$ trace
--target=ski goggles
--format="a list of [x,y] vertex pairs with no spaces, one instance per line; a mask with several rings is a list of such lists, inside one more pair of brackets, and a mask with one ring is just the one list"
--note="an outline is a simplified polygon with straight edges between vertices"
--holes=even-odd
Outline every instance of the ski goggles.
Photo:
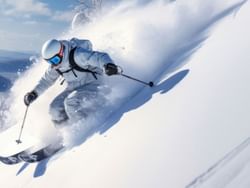
[[58,54],[57,54],[51,58],[50,59],[46,59],[47,62],[53,65],[57,65],[61,63],[63,58],[63,48],[64,50],[63,46],[62,44],[62,46]]

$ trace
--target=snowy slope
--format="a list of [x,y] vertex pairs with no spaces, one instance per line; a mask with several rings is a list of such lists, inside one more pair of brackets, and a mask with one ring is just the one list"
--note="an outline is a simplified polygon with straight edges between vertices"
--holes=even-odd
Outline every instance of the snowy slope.
[[[220,139],[219,141],[224,143],[226,145],[232,145],[236,146],[237,143],[244,142],[238,146],[231,152],[226,155],[218,162],[214,164],[212,168],[205,172],[192,183],[189,188],[198,187],[209,187],[218,188],[222,187],[233,188],[235,187],[244,188],[250,187],[249,180],[249,145],[249,125],[250,119],[248,115],[248,112],[250,108],[250,103],[248,97],[250,93],[250,88],[248,84],[249,76],[250,57],[248,54],[248,50],[250,46],[249,40],[250,24],[249,18],[250,16],[250,6],[249,1],[236,16],[236,22],[227,21],[217,32],[215,36],[211,38],[211,41],[217,41],[216,43],[212,43],[211,48],[216,47],[217,53],[215,49],[214,55],[219,59],[219,62],[224,62],[228,65],[224,71],[218,72],[218,76],[214,75],[215,79],[222,75],[217,82],[221,82],[218,88],[220,88],[221,94],[218,95],[219,99],[215,103],[220,104],[221,112],[215,117],[221,116],[221,123],[220,127],[224,127],[225,131],[218,132],[215,134],[221,134],[227,140]],[[226,49],[226,53],[220,53],[220,49]],[[222,76],[228,73],[228,76]],[[219,70],[223,70],[222,66]],[[219,126],[216,122],[215,126]]]
[[[136,187],[148,188],[155,187],[170,187],[177,188],[187,186],[199,175],[248,137],[249,128],[248,124],[249,120],[248,113],[250,106],[248,98],[250,91],[247,82],[250,78],[248,71],[250,67],[248,51],[250,42],[249,34],[249,19],[250,5],[248,1],[238,12],[235,16],[230,16],[225,19],[215,28],[210,36],[198,51],[192,51],[193,47],[188,45],[193,55],[185,66],[170,74],[167,79],[158,86],[152,89],[147,88],[137,95],[134,99],[129,101],[118,113],[124,114],[116,124],[101,135],[94,135],[81,145],[68,151],[58,158],[32,165],[22,164],[15,166],[5,166],[0,163],[0,186],[9,188],[68,187],[89,187],[93,188],[106,187],[117,187],[121,188]],[[183,39],[196,40],[191,35]],[[186,57],[176,49],[177,54],[184,58]],[[225,13],[216,19],[223,18]],[[243,172],[242,180],[246,179]],[[236,187],[246,187],[242,184]],[[147,78],[144,74],[139,76]],[[116,120],[114,116],[110,121]],[[172,44],[178,45],[172,40]]]
[[222,187],[232,188],[237,187],[242,187],[246,188],[250,186],[250,182],[248,177],[250,171],[249,167],[250,145],[250,140],[248,139],[245,141],[224,157],[224,158],[219,161],[208,170],[197,178],[188,186],[186,187],[191,188],[199,187],[206,188],[213,187],[217,188]]

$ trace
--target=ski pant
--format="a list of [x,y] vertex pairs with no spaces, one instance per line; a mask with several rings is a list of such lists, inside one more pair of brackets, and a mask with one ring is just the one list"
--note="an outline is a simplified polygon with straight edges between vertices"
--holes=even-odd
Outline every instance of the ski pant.
[[105,94],[105,92],[103,92],[103,87],[98,84],[90,84],[79,87],[73,90],[66,90],[60,94],[54,99],[50,105],[50,113],[52,121],[54,122],[56,127],[59,127],[66,122],[68,123],[72,123],[82,119],[85,119],[90,115],[94,113],[100,108],[105,105],[106,101]]

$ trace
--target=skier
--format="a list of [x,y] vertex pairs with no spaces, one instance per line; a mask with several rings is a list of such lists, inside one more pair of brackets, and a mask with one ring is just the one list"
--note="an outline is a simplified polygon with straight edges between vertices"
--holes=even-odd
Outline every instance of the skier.
[[75,38],[68,40],[60,40],[52,39],[44,43],[41,54],[43,59],[47,61],[50,65],[45,73],[33,90],[27,93],[24,97],[24,102],[27,107],[34,101],[60,77],[61,75],[67,83],[66,89],[54,99],[50,105],[50,112],[51,118],[57,128],[63,124],[82,119],[87,117],[89,113],[94,111],[93,106],[102,103],[97,99],[102,97],[101,89],[104,84],[103,79],[104,72],[109,76],[118,74],[118,68],[107,53],[98,52],[92,50],[92,43],[88,40],[82,40]]

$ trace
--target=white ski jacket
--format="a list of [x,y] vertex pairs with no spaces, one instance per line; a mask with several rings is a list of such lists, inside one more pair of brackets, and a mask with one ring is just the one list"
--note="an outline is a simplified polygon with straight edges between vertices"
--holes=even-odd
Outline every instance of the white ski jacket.
[[[34,90],[39,96],[54,83],[59,77],[60,73],[66,72],[62,75],[67,83],[67,90],[73,90],[77,88],[86,84],[99,84],[103,83],[103,75],[104,65],[108,63],[113,63],[112,59],[111,59],[107,53],[98,52],[92,50],[92,43],[88,40],[81,40],[74,38],[69,41],[64,40],[60,41],[64,44],[64,53],[62,62],[56,67],[50,66],[47,70],[44,75],[39,82],[35,87]],[[74,69],[73,71],[64,72],[71,68],[69,61],[69,56],[70,50],[76,47],[74,54],[74,59],[78,66],[96,72],[95,76],[89,72],[81,72]]]

